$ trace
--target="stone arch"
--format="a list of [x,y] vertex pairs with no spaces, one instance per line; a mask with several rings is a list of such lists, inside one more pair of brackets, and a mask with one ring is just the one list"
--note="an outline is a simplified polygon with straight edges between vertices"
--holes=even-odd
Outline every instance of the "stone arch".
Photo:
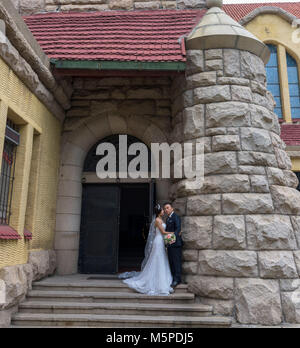
[[64,135],[62,141],[61,160],[57,200],[56,224],[55,239],[55,248],[57,256],[57,273],[62,275],[77,273],[79,246],[81,211],[81,203],[82,187],[81,178],[85,158],[90,148],[98,141],[110,135],[117,134],[126,134],[134,136],[141,140],[151,149],[151,142],[168,142],[168,135],[156,124],[148,118],[142,119],[136,116],[123,117],[113,114],[111,115],[106,115],[96,119],[91,119],[75,130]]
[[290,54],[296,61],[299,66],[300,62],[300,58],[298,54],[297,53],[294,48],[293,48],[284,41],[282,41],[277,38],[272,38],[274,39],[267,39],[262,41],[266,44],[271,44],[276,46],[279,45],[283,46],[288,54]]
[[297,17],[290,13],[279,7],[273,6],[264,6],[255,9],[239,21],[239,22],[243,27],[255,18],[260,15],[267,14],[272,14],[277,15],[285,20],[290,23],[298,19]]
[[[270,38],[263,40],[264,43],[273,45],[277,47],[280,46],[285,50],[286,54],[288,54],[293,58],[294,58],[297,64],[298,75],[300,79],[300,55],[298,54],[293,46],[289,44],[289,42],[284,41],[283,42],[281,38],[275,37],[277,38]],[[289,101],[290,103],[289,94],[287,93],[287,89],[281,87],[279,88],[282,88],[281,91],[282,98]],[[281,67],[278,67],[278,71],[280,74]],[[285,68],[284,71],[286,74],[286,77],[288,73]],[[282,104],[282,107],[284,111],[284,104]],[[288,79],[287,82],[289,83]],[[279,56],[279,51],[278,54]]]
[[[292,37],[293,33],[296,29],[291,24],[295,21],[299,21],[299,19],[293,15],[280,8],[267,6],[268,7],[264,7],[258,8],[253,11],[241,20],[240,23],[246,29],[259,38],[263,42],[266,44],[268,43],[276,45],[280,45],[284,47],[287,51],[293,53],[291,54],[295,59],[299,65],[300,58],[298,53],[298,44],[292,41]],[[265,30],[262,30],[262,23],[257,21],[263,16],[264,21],[264,25],[271,28],[271,32],[266,33]],[[279,25],[282,26],[282,30],[287,34],[282,36],[280,32],[274,28]]]
[[299,76],[300,78],[300,57],[295,51],[295,50],[285,45],[286,52],[293,58],[294,58],[297,63],[298,67]]

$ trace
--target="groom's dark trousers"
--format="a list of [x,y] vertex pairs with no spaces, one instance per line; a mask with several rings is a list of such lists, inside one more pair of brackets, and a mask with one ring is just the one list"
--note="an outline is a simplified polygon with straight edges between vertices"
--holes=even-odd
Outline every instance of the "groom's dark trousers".
[[168,217],[166,224],[166,232],[174,232],[176,236],[176,242],[168,246],[168,255],[170,266],[171,272],[173,277],[173,281],[181,282],[182,264],[182,250],[183,242],[181,237],[179,234],[181,230],[181,220],[179,216],[174,212],[173,212],[172,216]]

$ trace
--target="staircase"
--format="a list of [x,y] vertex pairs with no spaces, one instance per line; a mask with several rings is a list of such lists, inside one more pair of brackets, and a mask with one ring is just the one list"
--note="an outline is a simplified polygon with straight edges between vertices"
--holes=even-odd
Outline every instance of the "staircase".
[[212,307],[195,302],[195,295],[187,291],[187,285],[180,284],[174,293],[168,296],[149,296],[138,293],[129,288],[118,279],[109,279],[87,280],[87,276],[79,281],[76,277],[71,281],[63,277],[57,276],[33,283],[33,288],[28,294],[26,299],[19,307],[19,312],[14,315],[12,319],[11,327],[16,328],[23,327],[79,327],[126,328],[192,328],[217,327],[222,328],[231,326],[231,319],[226,317],[212,316]]

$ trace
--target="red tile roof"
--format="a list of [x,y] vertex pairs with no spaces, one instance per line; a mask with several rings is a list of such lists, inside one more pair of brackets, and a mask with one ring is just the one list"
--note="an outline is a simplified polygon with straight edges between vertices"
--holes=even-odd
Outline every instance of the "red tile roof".
[[32,233],[30,231],[25,228],[24,229],[24,238],[28,240],[31,240],[32,238]]
[[[184,45],[178,40],[183,36],[188,34],[205,13],[206,9],[201,10],[168,10],[146,11],[114,11],[79,13],[50,13],[28,16],[24,17],[25,22],[45,52],[49,57],[64,60],[92,60],[157,62],[161,61],[178,62],[186,62]],[[271,6],[279,7],[299,18],[300,18],[300,2],[297,3],[265,3],[243,4],[227,4],[223,6],[224,11],[234,19],[239,21],[258,7]],[[281,136],[287,145],[300,145],[300,125],[286,125],[281,125],[282,132]],[[0,230],[0,238],[9,236]]]
[[[25,22],[45,52],[49,57],[64,60],[104,60],[109,61],[178,62],[186,62],[184,47],[180,44],[179,39],[190,32],[195,25],[205,13],[206,9],[200,10],[167,10],[145,11],[112,11],[69,13],[52,13],[38,14],[24,17]],[[224,11],[233,18],[238,21],[260,6],[277,6],[300,18],[300,3],[257,3],[255,4],[228,4],[223,6]]]
[[205,10],[179,10],[135,11],[114,11],[79,13],[51,13],[26,16],[24,20],[42,48],[49,57],[64,60],[100,60],[113,61],[176,62],[182,62],[186,61],[184,48],[179,40],[182,36],[188,34],[206,12]]
[[257,8],[265,6],[270,6],[279,7],[293,15],[299,18],[300,18],[300,3],[298,2],[280,3],[272,2],[274,3],[265,3],[261,2],[263,3],[241,4],[227,4],[223,5],[223,10],[234,19],[234,20],[239,21],[244,17],[249,14]]
[[21,239],[21,237],[18,233],[17,231],[16,231],[11,227],[7,225],[0,225],[0,239],[10,240],[13,239]]
[[282,124],[281,127],[281,136],[282,140],[287,144],[285,145],[296,146],[300,146],[300,124]]

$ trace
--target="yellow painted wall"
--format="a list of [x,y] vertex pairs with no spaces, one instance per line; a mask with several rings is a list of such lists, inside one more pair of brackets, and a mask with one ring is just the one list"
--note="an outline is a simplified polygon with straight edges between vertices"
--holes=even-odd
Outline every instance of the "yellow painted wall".
[[[61,132],[61,124],[28,88],[23,84],[9,67],[0,58],[0,118],[2,110],[8,109],[7,117],[12,119],[15,123],[20,125],[21,143],[17,150],[17,154],[14,190],[12,201],[12,213],[10,225],[18,231],[22,239],[16,241],[12,240],[0,240],[0,268],[6,266],[27,263],[29,250],[49,249],[53,248],[55,228],[56,204],[59,165]],[[32,241],[24,240],[23,234],[24,226],[34,235]],[[4,132],[4,115],[0,124],[0,144],[3,144]]]
[[300,171],[300,157],[296,157],[298,158],[294,158],[290,159],[292,160],[292,170],[294,171],[298,171],[296,172]]
[[300,62],[300,45],[292,42],[292,34],[295,30],[289,22],[282,18],[276,15],[272,14],[263,14],[258,16],[251,21],[244,27],[264,42],[273,43],[280,43],[288,49],[290,54],[294,56],[298,63]]
[[256,17],[244,27],[265,43],[270,43],[278,46],[278,57],[281,64],[279,71],[281,82],[281,90],[284,121],[290,123],[291,121],[291,116],[288,85],[287,73],[285,65],[286,64],[285,57],[285,50],[295,59],[298,65],[299,76],[300,78],[300,44],[293,41],[293,33],[296,29],[292,27],[292,24],[279,16],[274,14],[261,14]]

